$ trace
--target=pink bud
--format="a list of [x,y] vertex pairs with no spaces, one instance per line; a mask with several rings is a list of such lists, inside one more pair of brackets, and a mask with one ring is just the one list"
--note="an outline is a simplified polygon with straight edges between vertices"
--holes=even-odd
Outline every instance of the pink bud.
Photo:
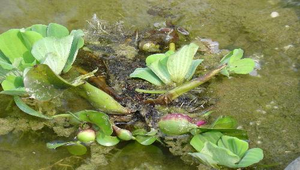
[[199,127],[203,125],[206,124],[206,121],[202,120],[198,121],[197,120],[196,125]]

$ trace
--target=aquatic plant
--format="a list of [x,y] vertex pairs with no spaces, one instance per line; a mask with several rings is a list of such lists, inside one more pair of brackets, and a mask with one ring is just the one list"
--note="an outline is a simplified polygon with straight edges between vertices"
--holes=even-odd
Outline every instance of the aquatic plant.
[[[124,141],[135,140],[139,143],[143,145],[150,145],[157,140],[157,130],[153,129],[149,132],[144,129],[137,129],[132,132],[126,129],[122,129],[113,124],[110,120],[108,115],[102,112],[95,111],[91,110],[85,110],[79,112],[55,115],[54,118],[65,117],[69,118],[71,123],[76,126],[80,127],[84,127],[84,125],[88,125],[88,129],[82,130],[78,133],[74,141],[62,142],[51,142],[47,143],[47,147],[51,149],[55,149],[59,147],[67,147],[68,151],[72,154],[76,155],[80,154],[84,154],[87,150],[86,145],[96,141],[99,144],[103,146],[112,146],[117,145],[120,141]],[[86,147],[85,152],[84,153],[82,147]],[[78,153],[75,149],[79,149]],[[70,145],[72,147],[70,150]],[[112,133],[115,132],[115,135]]]
[[195,157],[204,163],[214,168],[220,169],[220,165],[221,166],[232,168],[242,168],[250,166],[253,164],[257,163],[263,159],[263,151],[259,148],[255,148],[249,149],[249,145],[246,141],[233,137],[225,135],[219,132],[208,132],[196,135],[195,135],[189,143],[199,152],[189,154]]
[[[220,65],[215,69],[210,71],[201,77],[195,78],[191,80],[179,85],[171,90],[163,91],[164,94],[161,95],[155,99],[146,100],[146,103],[161,104],[167,104],[169,103],[183,94],[205,83],[211,79],[211,78],[220,73],[229,77],[232,74],[247,74],[251,72],[255,68],[255,63],[253,59],[247,58],[241,59],[243,55],[243,50],[239,49],[236,49],[231,52],[223,57],[224,58],[220,61]],[[180,59],[175,60],[178,65],[173,67],[177,70],[181,70],[180,63],[184,63],[184,60],[189,60],[184,57],[185,55],[190,56],[185,53],[180,53],[177,55],[175,55],[177,52],[169,57],[183,56],[178,58]],[[198,65],[197,63],[201,63],[199,59],[198,62],[194,60],[194,64],[188,75],[191,79]],[[147,93],[151,93],[151,90],[143,90],[145,91],[138,90]],[[181,74],[173,72],[176,76]],[[140,74],[133,74],[136,76],[140,76]],[[141,74],[145,79],[145,74]],[[164,68],[165,72],[168,71]],[[151,77],[151,82],[153,79]],[[187,54],[191,54],[191,52]]]
[[197,45],[193,43],[184,46],[176,52],[174,52],[175,48],[174,48],[172,43],[170,50],[163,54],[155,54],[151,55],[146,58],[146,62],[147,68],[137,68],[129,77],[136,78],[140,78],[145,80],[153,84],[158,86],[165,85],[171,85],[175,84],[177,85],[181,84],[186,81],[190,80],[194,74],[197,67],[204,60],[200,59],[193,60],[193,58],[196,53],[198,49]]
[[95,108],[112,113],[129,113],[129,110],[122,106],[109,95],[97,88],[84,81],[93,75],[95,71],[91,72],[68,81],[59,76],[62,73],[67,73],[72,67],[77,55],[79,49],[84,45],[84,41],[82,37],[84,35],[82,30],[74,30],[69,33],[68,29],[58,24],[52,23],[48,25],[37,24],[25,29],[12,29],[0,35],[0,80],[3,90],[0,94],[12,95],[17,106],[24,112],[34,116],[47,119],[51,119],[51,117],[46,116],[39,112],[34,110],[28,106],[22,101],[21,97],[28,97],[41,101],[48,101],[60,95],[65,89],[72,89],[76,93],[90,101]]

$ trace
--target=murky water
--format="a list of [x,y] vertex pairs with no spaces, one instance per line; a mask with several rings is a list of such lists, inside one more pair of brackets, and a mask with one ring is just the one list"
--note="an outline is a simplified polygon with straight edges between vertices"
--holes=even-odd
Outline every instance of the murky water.
[[[182,26],[190,31],[193,38],[198,36],[209,38],[219,42],[221,47],[231,49],[238,47],[243,48],[248,56],[260,61],[261,68],[258,72],[259,77],[241,76],[211,82],[208,92],[210,96],[218,99],[215,109],[215,115],[230,115],[236,118],[242,127],[249,131],[252,147],[261,147],[265,152],[265,158],[262,164],[273,165],[270,169],[282,169],[291,161],[300,155],[300,88],[299,84],[300,38],[300,3],[295,0],[282,1],[278,0],[222,0],[191,0],[183,1],[175,0],[167,1],[149,0],[145,1],[123,0],[109,0],[103,1],[91,0],[87,1],[71,0],[33,0],[29,1],[17,0],[0,0],[0,32],[13,28],[27,27],[33,24],[54,22],[66,25],[71,29],[78,28],[84,28],[88,19],[95,13],[102,19],[110,22],[123,21],[128,28],[136,28],[143,29],[149,27],[155,22],[161,22],[167,19],[172,20],[178,25]],[[37,169],[49,166],[65,157],[70,156],[64,151],[55,152],[47,150],[42,135],[37,138],[22,135],[17,136],[5,136],[0,138],[0,169]],[[179,161],[171,161],[175,158],[167,158],[163,152],[158,149],[154,154],[159,160],[149,158],[154,156],[144,151],[146,156],[140,157],[153,168],[169,169],[181,169],[185,166]],[[5,109],[11,99],[1,96],[0,100],[1,104],[0,115],[1,117],[7,113]],[[131,168],[136,167],[148,169],[147,163],[143,166],[136,164],[131,160],[142,161],[133,154],[125,156],[132,164]],[[117,166],[110,168],[119,169],[125,163],[117,160]],[[272,12],[276,12],[280,15],[274,18],[270,17]],[[187,170],[193,168],[186,166]]]

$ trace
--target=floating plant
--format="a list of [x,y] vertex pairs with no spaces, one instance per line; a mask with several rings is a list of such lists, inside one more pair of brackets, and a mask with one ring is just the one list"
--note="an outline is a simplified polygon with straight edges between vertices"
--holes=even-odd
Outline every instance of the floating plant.
[[27,96],[40,101],[48,101],[62,94],[65,89],[73,89],[73,91],[89,101],[97,109],[113,113],[129,113],[129,110],[122,106],[109,95],[101,90],[89,84],[84,80],[94,75],[94,71],[78,77],[71,81],[67,81],[58,75],[62,73],[67,73],[72,67],[79,49],[84,45],[84,41],[82,37],[84,35],[82,30],[74,30],[69,33],[68,29],[58,24],[52,23],[47,26],[38,24],[25,29],[12,29],[0,35],[0,80],[3,90],[0,94],[12,95],[18,107],[24,112],[37,117],[51,119],[51,117],[48,117],[32,109],[22,101],[22,97]]

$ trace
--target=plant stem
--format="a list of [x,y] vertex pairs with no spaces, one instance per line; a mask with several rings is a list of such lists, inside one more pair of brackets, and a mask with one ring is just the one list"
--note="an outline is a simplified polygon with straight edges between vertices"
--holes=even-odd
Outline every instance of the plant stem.
[[223,68],[227,66],[228,65],[224,64],[209,72],[203,76],[198,78],[196,78],[177,87],[169,91],[164,94],[159,96],[157,99],[152,99],[144,101],[147,103],[154,104],[159,104],[164,105],[169,104],[169,103],[183,94],[203,84],[219,73]]
[[103,91],[86,82],[85,84],[73,88],[73,91],[78,94],[82,97],[88,100],[95,108],[107,113],[108,114],[129,114],[130,112],[130,110],[124,107],[120,104],[113,98],[109,95]]
[[142,93],[155,94],[160,94],[168,92],[165,90],[153,90],[139,89],[135,89],[136,92]]

